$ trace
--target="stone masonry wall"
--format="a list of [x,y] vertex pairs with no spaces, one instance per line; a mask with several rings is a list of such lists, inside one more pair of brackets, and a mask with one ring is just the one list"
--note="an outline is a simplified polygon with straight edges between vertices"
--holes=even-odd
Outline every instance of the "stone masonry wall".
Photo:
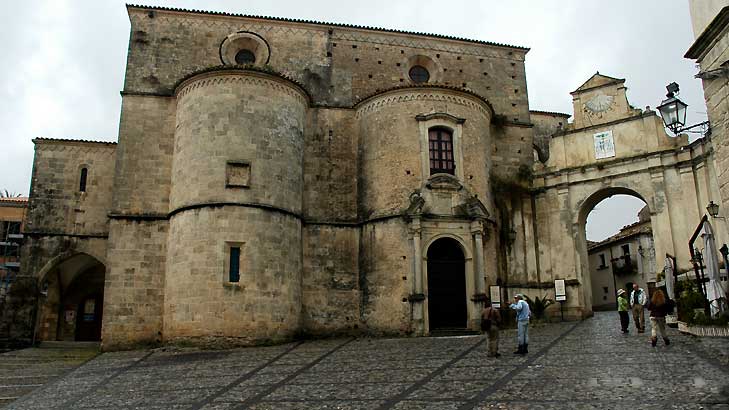
[[[233,206],[223,206],[184,211],[175,215],[171,221],[167,258],[168,262],[164,301],[164,340],[171,342],[186,342],[210,345],[243,345],[268,341],[280,341],[290,338],[300,329],[301,293],[301,225],[299,220],[288,215],[261,209]],[[240,282],[230,283],[227,270],[229,255],[227,248],[231,243],[240,247]]]
[[310,109],[308,122],[305,133],[303,204],[305,219],[316,221],[344,221],[351,222],[357,220],[357,202],[358,182],[357,175],[358,153],[358,130],[355,125],[354,110],[342,109],[315,109]]
[[[38,234],[43,233],[105,236],[108,231],[107,215],[111,205],[116,144],[112,143],[59,140],[35,139],[36,148],[29,205],[25,231]],[[80,192],[80,176],[83,166],[88,169],[86,191]]]
[[132,28],[125,86],[125,92],[171,94],[177,82],[193,72],[222,64],[219,47],[228,34],[243,31],[253,32],[262,37],[270,49],[270,59],[264,65],[301,83],[312,96],[314,104],[326,107],[351,107],[362,99],[390,88],[411,85],[408,70],[414,63],[427,65],[432,73],[430,83],[470,90],[488,99],[502,123],[494,152],[495,172],[506,175],[516,172],[520,165],[532,165],[531,130],[527,128],[530,121],[524,61],[527,50],[522,48],[410,34],[302,23],[199,13],[189,13],[129,7]]
[[164,215],[168,212],[173,144],[174,140],[176,99],[150,96],[123,95],[117,159],[114,183],[113,213],[137,215],[141,214],[152,215]]
[[340,227],[325,225],[307,225],[303,231],[302,315],[304,331],[313,334],[332,334],[357,331],[362,328],[360,313],[359,252],[360,227]]
[[154,221],[115,219],[110,224],[108,263],[105,279],[104,304],[104,319],[102,327],[102,350],[113,350],[138,347],[145,344],[154,344],[161,341],[165,275],[165,265],[168,228],[168,220]]
[[410,328],[412,309],[408,297],[411,291],[411,262],[408,257],[411,253],[406,224],[402,219],[398,218],[364,225],[361,230],[359,268],[359,284],[361,292],[361,318],[368,332],[374,334],[409,334],[414,330]]
[[[249,72],[220,72],[193,78],[179,89],[172,177],[171,210],[190,205],[218,202],[228,202],[269,205],[297,213],[301,213],[302,195],[303,130],[306,119],[307,97],[292,84],[269,75]],[[248,176],[239,181],[235,180],[233,167],[239,165]]]
[[[721,209],[725,210],[729,209],[729,82],[726,74],[718,76],[705,78],[702,80],[708,115],[711,126],[711,136],[716,153],[716,167],[718,175],[720,192],[722,200]],[[718,69],[729,60],[729,33],[725,29],[723,34],[700,61],[701,72],[707,72]]]
[[[399,212],[408,206],[410,194],[421,187],[429,177],[429,163],[423,163],[427,157],[427,130],[420,131],[416,115],[443,112],[464,120],[460,142],[461,150],[454,144],[457,175],[462,168],[463,179],[461,183],[482,198],[489,198],[489,176],[491,165],[489,154],[493,143],[489,133],[490,111],[480,100],[469,95],[449,90],[433,90],[405,89],[392,92],[364,103],[358,108],[357,117],[360,133],[359,173],[361,182],[359,186],[360,214],[365,219]],[[445,123],[453,129],[457,125]]]

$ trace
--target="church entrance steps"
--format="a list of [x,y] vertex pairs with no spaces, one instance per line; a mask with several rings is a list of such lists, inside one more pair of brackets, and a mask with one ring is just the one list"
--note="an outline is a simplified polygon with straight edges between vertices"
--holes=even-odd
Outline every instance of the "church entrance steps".
[[441,328],[435,329],[430,331],[430,337],[441,337],[464,336],[470,336],[479,335],[480,332],[464,328]]
[[5,406],[40,387],[65,375],[99,354],[99,343],[88,343],[44,342],[40,348],[30,348],[12,351],[0,354],[0,408]]

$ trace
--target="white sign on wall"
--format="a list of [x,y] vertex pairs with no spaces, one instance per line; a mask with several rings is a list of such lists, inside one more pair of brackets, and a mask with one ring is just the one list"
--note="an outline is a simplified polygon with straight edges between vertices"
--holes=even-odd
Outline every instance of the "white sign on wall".
[[557,279],[559,280],[555,280],[555,296],[556,301],[566,301],[566,293],[565,280],[563,279]]
[[500,308],[501,306],[500,293],[500,287],[498,286],[490,286],[490,290],[491,306],[494,308]]
[[615,156],[615,148],[613,136],[612,131],[607,131],[603,132],[594,134],[595,159],[599,159],[613,157]]

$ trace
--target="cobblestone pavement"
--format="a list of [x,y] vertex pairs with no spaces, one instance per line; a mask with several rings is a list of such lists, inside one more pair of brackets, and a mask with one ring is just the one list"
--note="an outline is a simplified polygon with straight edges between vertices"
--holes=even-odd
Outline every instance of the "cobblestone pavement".
[[0,353],[0,406],[12,402],[51,381],[59,378],[66,373],[78,368],[81,364],[98,355],[98,344],[78,343],[69,344],[59,343],[44,343],[44,347],[40,348],[26,349]]
[[697,343],[696,337],[680,335],[670,328],[672,345],[651,348],[646,334],[620,335],[616,312],[601,312],[586,321],[530,327],[529,354],[524,357],[513,355],[515,331],[502,331],[501,358],[486,358],[486,340],[479,336],[440,338],[375,339],[344,339],[304,342],[278,346],[218,351],[163,350],[120,352],[103,354],[60,379],[9,405],[6,409],[285,409],[439,409],[729,409],[729,368],[716,359],[716,353],[729,351],[729,339],[715,339],[708,343]]

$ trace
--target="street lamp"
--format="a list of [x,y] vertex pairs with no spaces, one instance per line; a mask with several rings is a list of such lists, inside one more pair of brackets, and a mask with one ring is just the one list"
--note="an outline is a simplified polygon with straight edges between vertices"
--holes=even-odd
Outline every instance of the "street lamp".
[[715,217],[719,216],[718,215],[719,209],[719,205],[715,203],[711,200],[710,202],[706,208],[710,216]]
[[686,109],[688,105],[676,97],[679,93],[679,86],[675,81],[666,86],[667,93],[666,97],[657,108],[665,126],[677,135],[682,132],[686,132],[694,128],[701,128],[700,132],[704,134],[708,133],[710,129],[708,121],[686,127],[683,126],[686,124]]

